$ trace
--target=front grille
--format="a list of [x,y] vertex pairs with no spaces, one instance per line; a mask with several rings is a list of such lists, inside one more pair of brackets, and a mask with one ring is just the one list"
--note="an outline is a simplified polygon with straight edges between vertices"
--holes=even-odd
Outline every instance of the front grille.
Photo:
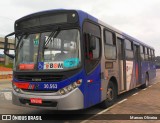
[[36,81],[41,82],[41,81],[44,82],[56,82],[61,81],[65,78],[64,77],[63,75],[16,75],[15,78],[20,81],[28,81],[32,82]]
[[30,100],[26,99],[19,99],[19,101],[23,104],[28,104],[34,106],[38,106],[51,107],[56,107],[57,106],[57,102],[47,101],[42,101],[42,104],[34,104],[30,103]]

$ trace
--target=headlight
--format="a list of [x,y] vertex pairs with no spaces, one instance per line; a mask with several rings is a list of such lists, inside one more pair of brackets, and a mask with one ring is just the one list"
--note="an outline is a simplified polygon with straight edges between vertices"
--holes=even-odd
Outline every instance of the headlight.
[[18,93],[20,92],[20,89],[13,83],[12,85],[14,90]]
[[74,90],[77,86],[76,83],[73,83],[72,86]]
[[65,94],[65,90],[63,89],[62,88],[59,92],[63,95]]
[[59,93],[63,95],[68,93],[80,86],[82,83],[82,79],[81,79],[77,81],[59,90]]
[[70,85],[66,87],[68,88],[67,89],[69,92],[72,91],[72,86]]

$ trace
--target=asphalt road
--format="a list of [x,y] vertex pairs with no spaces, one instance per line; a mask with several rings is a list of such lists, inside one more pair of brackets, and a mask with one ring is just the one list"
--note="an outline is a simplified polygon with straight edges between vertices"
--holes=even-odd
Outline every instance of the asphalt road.
[[[11,84],[10,80],[0,80],[0,114],[29,114],[27,115],[34,114],[39,115],[43,114],[58,115],[56,114],[61,115],[62,119],[66,117],[66,113],[69,118],[70,119],[72,119],[74,113],[74,119],[78,119],[77,120],[57,120],[51,121],[57,123],[58,122],[65,122],[63,123],[73,122],[78,123],[76,122],[87,123],[91,122],[96,123],[103,122],[108,123],[106,122],[115,123],[113,122],[122,123],[124,122],[123,120],[103,120],[103,117],[98,120],[94,120],[98,115],[99,114],[154,114],[160,114],[160,97],[159,99],[160,91],[160,70],[158,70],[157,73],[157,77],[147,89],[141,89],[137,88],[130,91],[119,96],[118,97],[117,101],[113,106],[106,109],[102,109],[97,105],[90,108],[84,110],[72,111],[56,111],[39,109],[35,108],[21,107],[13,105],[12,106],[11,88]],[[125,122],[145,122],[144,123],[148,121],[157,123],[160,122],[160,121],[156,120],[130,120],[128,121],[126,119]],[[18,121],[18,123],[20,123],[23,121]],[[50,121],[46,121],[49,122],[51,122]],[[0,123],[2,122],[1,120]]]

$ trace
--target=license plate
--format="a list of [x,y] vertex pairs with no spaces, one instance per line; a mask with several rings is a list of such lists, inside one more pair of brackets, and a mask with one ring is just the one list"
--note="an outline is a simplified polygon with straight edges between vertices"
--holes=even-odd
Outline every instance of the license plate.
[[30,101],[31,104],[42,104],[42,99],[40,98],[31,98]]

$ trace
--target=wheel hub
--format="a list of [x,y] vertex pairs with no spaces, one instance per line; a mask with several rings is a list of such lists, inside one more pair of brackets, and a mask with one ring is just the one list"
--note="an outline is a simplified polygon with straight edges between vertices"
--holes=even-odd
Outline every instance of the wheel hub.
[[109,88],[107,92],[107,97],[110,101],[113,100],[113,92],[112,88]]

